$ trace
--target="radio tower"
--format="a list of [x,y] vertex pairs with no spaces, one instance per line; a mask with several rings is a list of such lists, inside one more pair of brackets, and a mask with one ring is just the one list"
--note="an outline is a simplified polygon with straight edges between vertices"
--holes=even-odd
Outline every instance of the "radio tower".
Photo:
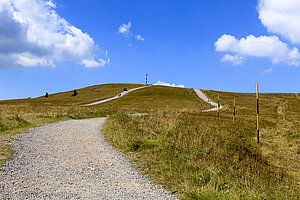
[[146,85],[148,85],[147,78],[148,74],[146,74]]

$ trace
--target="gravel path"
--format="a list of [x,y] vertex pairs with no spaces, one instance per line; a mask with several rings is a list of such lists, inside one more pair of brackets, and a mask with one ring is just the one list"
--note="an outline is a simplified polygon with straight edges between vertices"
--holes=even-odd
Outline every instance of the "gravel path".
[[19,149],[12,161],[7,162],[0,176],[0,199],[4,199],[8,198],[15,199],[177,199],[160,186],[154,186],[150,180],[134,169],[131,166],[126,156],[115,149],[105,141],[104,136],[100,134],[100,130],[105,118],[95,118],[97,119],[77,120],[72,120],[51,124],[36,128],[30,129],[28,133],[18,134],[13,142],[14,148]]
[[[199,96],[198,97],[202,99],[206,102],[212,105],[213,106],[214,106],[216,107],[211,109],[205,110],[202,112],[212,111],[217,111],[217,108],[218,104],[214,102],[213,102],[209,99],[202,93],[200,89],[194,89],[195,93]],[[223,107],[224,106],[220,105],[219,109],[222,109]]]
[[106,99],[99,101],[84,105],[85,106],[90,106],[104,103],[110,101],[114,100],[115,99],[121,98],[122,97],[126,94],[133,91],[140,89],[147,88],[145,87],[149,87],[152,85],[147,85],[149,86],[144,86],[136,88],[126,91],[123,92],[114,97],[107,99]]

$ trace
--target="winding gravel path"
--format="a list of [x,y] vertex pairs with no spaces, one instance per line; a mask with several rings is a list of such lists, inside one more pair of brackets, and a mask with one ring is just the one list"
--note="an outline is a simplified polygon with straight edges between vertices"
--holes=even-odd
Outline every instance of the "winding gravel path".
[[85,106],[90,106],[104,103],[110,101],[123,97],[125,95],[130,92],[141,89],[152,86],[150,85],[146,85],[148,86],[144,86],[136,88],[126,91],[124,91],[116,96],[108,99],[106,99],[99,101],[84,105]]
[[13,160],[6,163],[0,176],[0,199],[10,198],[13,199],[177,199],[160,186],[156,186],[147,178],[133,168],[125,155],[119,152],[105,141],[104,136],[99,133],[105,118],[95,118],[97,119],[77,120],[71,120],[30,129],[28,133],[18,134],[13,142],[14,148],[18,149]]
[[[198,97],[202,99],[206,102],[212,105],[213,106],[214,106],[216,107],[211,109],[205,110],[202,112],[213,111],[217,111],[217,108],[218,104],[214,102],[213,102],[204,95],[204,93],[202,93],[200,89],[194,89],[195,93],[199,96]],[[224,106],[220,105],[219,109],[222,109],[223,107]]]

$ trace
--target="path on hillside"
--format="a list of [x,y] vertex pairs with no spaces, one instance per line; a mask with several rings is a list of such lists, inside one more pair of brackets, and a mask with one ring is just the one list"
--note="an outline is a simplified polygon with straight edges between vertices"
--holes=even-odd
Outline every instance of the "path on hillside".
[[[215,108],[207,109],[209,110],[205,110],[202,112],[213,111],[217,111],[218,107],[217,109],[218,104],[214,102],[213,102],[209,99],[202,93],[200,89],[194,89],[195,92],[198,96],[200,98],[206,102],[212,105],[213,106],[215,106]],[[224,106],[220,105],[219,109],[222,109],[223,107]]]
[[129,91],[125,91],[121,93],[114,97],[107,99],[106,99],[99,101],[84,105],[85,106],[90,106],[98,104],[101,104],[106,102],[111,101],[115,99],[121,98],[122,97],[126,94],[133,91],[144,88],[149,87],[152,85],[147,85],[149,86],[144,86],[128,90]]
[[4,199],[8,198],[15,199],[176,199],[160,186],[154,186],[150,180],[134,169],[131,166],[126,156],[108,144],[100,133],[101,128],[106,118],[95,118],[97,119],[76,120],[72,120],[45,125],[41,127],[29,129],[29,133],[18,134],[13,142],[13,147],[19,149],[15,155],[13,160],[6,163],[3,168],[4,172],[0,174],[0,199]]

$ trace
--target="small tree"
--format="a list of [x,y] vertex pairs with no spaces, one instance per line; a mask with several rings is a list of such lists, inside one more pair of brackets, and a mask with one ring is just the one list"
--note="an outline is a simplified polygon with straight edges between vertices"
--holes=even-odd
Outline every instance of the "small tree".
[[72,96],[76,96],[78,94],[76,90],[75,89],[72,95]]

